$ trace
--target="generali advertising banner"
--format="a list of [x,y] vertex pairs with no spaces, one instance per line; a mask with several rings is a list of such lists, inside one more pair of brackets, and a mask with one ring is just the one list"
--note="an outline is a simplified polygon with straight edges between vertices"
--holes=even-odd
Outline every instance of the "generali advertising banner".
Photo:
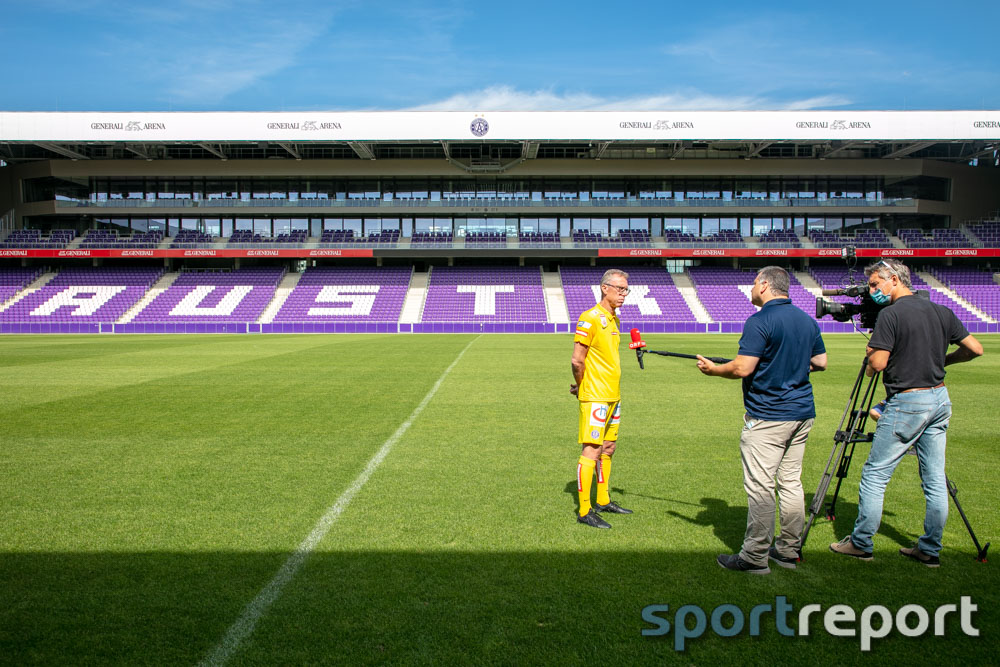
[[[378,256],[372,249],[0,249],[0,258],[104,258],[127,259],[189,258],[353,258]],[[818,258],[841,257],[841,249],[787,248],[605,248],[587,252],[588,256],[595,253],[599,257],[668,258],[734,258],[763,257]],[[892,249],[856,249],[857,257],[905,257],[928,258],[955,257],[1000,257],[1000,248],[955,249]]]
[[43,258],[117,258],[130,259],[181,258],[343,258],[373,257],[373,249],[0,249],[0,257]]
[[242,141],[394,141],[437,140],[455,141],[524,140],[662,141],[683,140],[991,140],[1000,138],[1000,110],[974,111],[660,111],[540,112],[53,112],[0,112],[0,141],[50,142],[119,141],[151,142],[164,141],[217,142]]
[[[767,257],[817,258],[841,257],[843,251],[839,248],[821,249],[807,248],[652,248],[607,248],[598,250],[598,257],[626,257],[703,258],[719,257],[730,258]],[[859,249],[855,250],[858,257],[905,257],[928,258],[953,257],[1000,257],[1000,249],[994,248],[959,249],[902,249],[898,248],[880,249]]]

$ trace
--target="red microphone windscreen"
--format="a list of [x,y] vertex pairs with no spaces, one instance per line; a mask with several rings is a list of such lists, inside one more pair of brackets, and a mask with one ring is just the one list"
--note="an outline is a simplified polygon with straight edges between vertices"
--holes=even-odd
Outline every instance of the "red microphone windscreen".
[[631,328],[630,333],[632,343],[628,344],[630,349],[634,349],[647,346],[645,342],[641,340],[641,334],[637,328]]

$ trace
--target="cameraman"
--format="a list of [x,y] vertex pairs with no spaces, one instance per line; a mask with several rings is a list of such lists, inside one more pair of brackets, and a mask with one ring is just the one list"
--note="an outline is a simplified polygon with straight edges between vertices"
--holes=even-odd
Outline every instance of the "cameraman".
[[[778,266],[768,266],[758,272],[751,291],[751,302],[762,309],[745,321],[737,358],[719,366],[699,355],[697,365],[703,374],[742,380],[746,412],[740,442],[740,451],[748,503],[748,520],[742,550],[737,554],[720,554],[716,561],[722,568],[756,574],[769,574],[769,559],[784,568],[795,569],[805,515],[804,499],[800,477],[805,444],[816,415],[809,372],[826,370],[827,356],[817,321],[792,304],[788,296],[790,281],[788,272]],[[781,531],[772,547],[775,528],[775,491],[777,487]]]
[[[951,414],[949,395],[943,383],[946,365],[968,361],[983,354],[983,347],[966,329],[950,309],[912,294],[909,269],[899,261],[888,258],[865,268],[869,291],[876,305],[890,304],[880,312],[867,351],[869,376],[882,371],[888,401],[877,424],[871,449],[860,479],[858,516],[852,533],[829,547],[834,552],[867,561],[872,560],[873,538],[880,524],[885,489],[898,463],[911,447],[915,447],[926,503],[924,533],[913,547],[900,548],[899,553],[930,567],[938,567],[942,535],[948,512],[948,502],[945,469],[946,432]],[[958,344],[958,349],[946,354],[949,344]]]

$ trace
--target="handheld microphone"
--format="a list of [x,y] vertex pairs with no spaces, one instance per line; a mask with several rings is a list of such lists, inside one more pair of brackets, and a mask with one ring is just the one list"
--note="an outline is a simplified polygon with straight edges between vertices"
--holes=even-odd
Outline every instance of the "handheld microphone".
[[635,350],[640,368],[644,370],[643,356],[643,352],[642,348],[646,347],[646,343],[641,340],[641,334],[637,328],[631,328],[630,333],[632,342],[629,344],[629,348]]

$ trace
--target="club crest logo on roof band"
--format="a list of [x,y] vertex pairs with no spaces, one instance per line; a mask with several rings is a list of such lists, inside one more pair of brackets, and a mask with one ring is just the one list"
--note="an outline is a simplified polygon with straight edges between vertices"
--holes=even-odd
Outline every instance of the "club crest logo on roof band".
[[470,130],[475,137],[484,137],[489,131],[489,125],[485,118],[477,117],[472,122],[470,125]]

